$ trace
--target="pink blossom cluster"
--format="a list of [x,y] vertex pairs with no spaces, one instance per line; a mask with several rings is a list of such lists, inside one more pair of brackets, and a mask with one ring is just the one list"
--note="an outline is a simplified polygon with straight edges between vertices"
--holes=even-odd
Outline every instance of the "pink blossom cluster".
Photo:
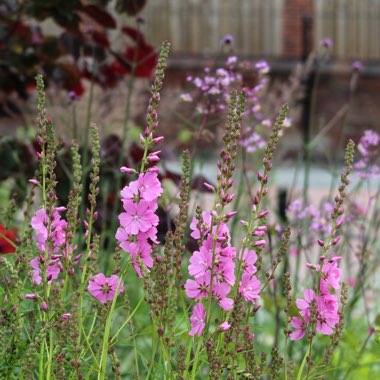
[[[242,75],[236,72],[237,56],[229,56],[224,67],[217,68],[213,73],[209,67],[204,68],[205,75],[201,77],[193,77],[191,76],[187,77],[187,81],[193,84],[201,93],[201,98],[197,105],[197,111],[202,114],[209,114],[217,112],[219,110],[226,110],[231,87],[241,83],[242,79]],[[180,97],[183,102],[193,102],[193,96],[189,93],[183,93]]]
[[[49,283],[53,280],[57,279],[62,267],[60,260],[62,258],[66,243],[66,232],[67,222],[61,218],[60,213],[66,210],[64,207],[58,207],[53,211],[49,227],[49,217],[45,209],[41,208],[32,219],[31,223],[32,227],[35,231],[36,239],[36,244],[39,251],[43,254],[47,249],[48,256],[46,266],[46,270],[47,282]],[[41,270],[40,265],[44,263],[46,259],[42,254],[32,259],[30,262],[32,269],[32,281],[40,285],[42,283]]]
[[268,84],[269,80],[268,75],[270,71],[270,67],[266,61],[262,60],[256,63],[254,67],[258,75],[258,82],[253,88],[247,88],[247,109],[246,114],[249,121],[248,125],[243,128],[241,141],[241,145],[245,148],[247,152],[253,152],[262,149],[266,146],[266,140],[259,131],[260,128],[270,128],[273,124],[272,120],[265,118],[262,111],[261,98]]
[[331,228],[330,223],[328,223],[331,213],[334,207],[331,203],[327,202],[322,205],[323,211],[322,212],[312,204],[308,204],[304,205],[303,201],[300,199],[296,199],[287,208],[286,212],[290,225],[297,226],[301,233],[301,221],[304,226],[312,232],[319,235],[322,238],[326,237],[330,232]]
[[117,231],[116,238],[119,242],[122,249],[131,255],[133,265],[139,277],[141,277],[141,269],[139,265],[139,258],[147,269],[153,267],[152,250],[152,243],[158,244],[157,237],[157,226],[159,222],[159,218],[155,213],[158,207],[157,201],[163,190],[157,175],[158,167],[152,167],[145,173],[140,173],[137,180],[133,181],[122,189],[121,196],[124,212],[119,215],[120,226]]
[[32,218],[31,223],[33,229],[35,230],[37,247],[41,252],[44,252],[46,248],[46,244],[48,237],[53,246],[53,253],[57,252],[66,242],[66,235],[65,231],[67,224],[66,220],[61,219],[60,212],[64,212],[66,209],[63,207],[58,207],[53,211],[49,234],[48,230],[49,218],[45,209],[43,208],[37,211],[36,215]]
[[293,317],[290,325],[296,329],[290,335],[291,340],[298,340],[304,337],[310,324],[311,310],[310,312],[311,303],[315,301],[316,311],[316,331],[326,335],[331,335],[336,325],[339,321],[338,306],[338,300],[336,295],[331,292],[331,289],[336,290],[340,289],[340,276],[341,272],[337,265],[342,258],[338,256],[333,256],[329,261],[321,257],[322,264],[314,266],[308,263],[309,268],[316,271],[320,279],[317,295],[311,288],[304,291],[304,299],[297,299],[296,304],[301,317]]
[[[196,77],[190,76],[186,79],[198,90],[198,94],[195,92],[181,94],[180,99],[184,102],[196,102],[196,108],[199,113],[204,114],[211,114],[226,109],[232,88],[244,87],[246,94],[246,100],[247,108],[245,115],[249,125],[244,126],[240,143],[249,152],[254,152],[266,146],[266,140],[261,130],[265,130],[273,126],[273,120],[267,118],[264,114],[261,101],[269,82],[270,65],[265,61],[261,60],[253,64],[247,61],[238,62],[237,56],[229,56],[223,66],[212,71],[209,67],[205,67],[205,75]],[[258,83],[251,88],[245,86],[243,72],[251,72],[252,69],[257,73]],[[290,119],[287,118],[285,124],[290,126]]]
[[[185,284],[185,290],[188,297],[197,300],[201,300],[210,296],[217,301],[219,305],[223,310],[228,311],[233,308],[233,299],[228,296],[236,282],[235,271],[236,250],[231,244],[231,239],[228,226],[224,223],[220,223],[219,226],[213,224],[213,214],[205,211],[202,214],[202,221],[194,218],[190,226],[192,231],[191,236],[195,239],[200,240],[201,244],[199,250],[193,252],[188,269],[190,274],[195,279],[188,279]],[[259,298],[260,288],[260,282],[255,275],[256,270],[255,263],[257,259],[256,253],[251,250],[244,250],[241,256],[243,273],[239,286],[239,293],[243,296],[246,301],[254,303]],[[205,311],[201,302],[195,306],[192,317],[190,319],[192,328],[189,333],[191,335],[201,335],[204,326]]]
[[380,154],[380,135],[372,130],[366,130],[360,140],[358,146],[358,150],[362,157],[355,163],[354,167],[362,178],[369,178],[374,177],[380,175],[380,164],[379,160]]

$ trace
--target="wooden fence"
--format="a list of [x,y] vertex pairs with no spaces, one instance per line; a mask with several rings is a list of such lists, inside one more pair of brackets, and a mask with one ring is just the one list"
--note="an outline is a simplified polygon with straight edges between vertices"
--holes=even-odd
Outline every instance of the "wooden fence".
[[[176,52],[191,53],[197,53],[218,52],[221,38],[225,35],[230,34],[235,38],[235,50],[239,53],[253,55],[280,57],[284,52],[284,29],[283,11],[288,0],[149,0],[142,14],[146,20],[144,31],[149,40],[157,46],[166,39],[171,41]],[[333,39],[334,43],[333,54],[338,58],[357,59],[380,59],[380,0],[314,0],[313,22],[315,46],[322,38],[329,37]],[[295,28],[290,33],[303,33]],[[298,13],[293,17],[303,17]]]
[[283,0],[158,0],[149,0],[143,12],[146,23],[144,29],[147,36],[153,43],[160,44],[162,40],[167,39],[171,41],[175,50],[188,53],[217,52],[219,48],[222,37],[229,34],[235,38],[235,51],[248,54],[280,55],[282,50],[282,6]]
[[317,41],[325,37],[329,37],[333,39],[334,43],[333,53],[337,58],[380,59],[380,0],[315,0],[315,37]]

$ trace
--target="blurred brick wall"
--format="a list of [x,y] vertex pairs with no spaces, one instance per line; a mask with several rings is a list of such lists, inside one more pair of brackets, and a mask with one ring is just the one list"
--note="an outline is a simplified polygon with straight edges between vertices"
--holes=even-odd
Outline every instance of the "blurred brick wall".
[[[314,0],[285,0],[283,7],[283,56],[288,57],[301,57],[309,52],[313,49],[313,28],[312,19],[314,12]],[[306,45],[306,50],[304,46],[304,45]]]

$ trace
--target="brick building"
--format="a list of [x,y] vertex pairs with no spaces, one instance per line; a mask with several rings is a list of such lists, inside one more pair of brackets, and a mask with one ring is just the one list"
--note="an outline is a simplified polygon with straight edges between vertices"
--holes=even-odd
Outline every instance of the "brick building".
[[185,0],[150,0],[142,13],[146,20],[145,31],[149,39],[157,44],[166,39],[171,41],[176,51],[184,53],[210,53],[214,51],[223,35],[230,34],[236,39],[236,51],[241,54],[277,57],[298,57],[302,55],[305,33],[311,32],[307,37],[310,49],[323,38],[330,37],[334,42],[333,52],[336,58],[345,59],[380,60],[380,0]]
[[[169,68],[168,78],[173,86],[179,86],[189,71],[203,68],[206,63],[218,56],[221,38],[228,33],[234,37],[234,52],[240,56],[252,60],[264,58],[268,60],[272,69],[272,78],[283,80],[291,73],[297,62],[304,60],[310,52],[320,48],[320,41],[324,38],[332,38],[333,44],[329,61],[323,66],[318,82],[316,108],[314,125],[329,121],[347,102],[349,110],[338,124],[338,130],[345,123],[345,133],[356,138],[366,129],[380,130],[380,95],[380,0],[180,0],[150,0],[142,13],[146,20],[144,31],[148,39],[158,46],[163,39],[171,41],[173,46]],[[356,60],[363,61],[363,70],[358,81],[355,93],[348,103],[351,72],[351,63]],[[302,127],[302,117],[297,124],[301,134]],[[331,142],[336,137],[333,130]]]

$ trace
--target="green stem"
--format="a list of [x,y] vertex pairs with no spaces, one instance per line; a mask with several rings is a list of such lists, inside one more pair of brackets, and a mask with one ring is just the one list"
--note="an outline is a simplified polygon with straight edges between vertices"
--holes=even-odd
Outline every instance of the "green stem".
[[151,359],[149,365],[148,373],[146,377],[146,380],[149,380],[153,367],[155,360],[155,358],[159,343],[159,340],[157,339],[156,338],[155,342],[154,346],[153,346]]
[[195,380],[197,370],[197,366],[199,354],[202,342],[202,340],[200,337],[199,339],[195,355],[194,360],[192,374],[191,379],[194,380]]
[[76,140],[78,139],[77,122],[76,114],[76,110],[75,99],[72,105],[72,109],[73,127],[73,139]]
[[133,316],[135,314],[142,303],[144,299],[144,297],[142,297],[135,308],[126,320],[119,329],[113,336],[110,343],[113,344],[114,341],[118,335],[128,323],[129,323]]
[[50,379],[51,367],[53,355],[53,333],[52,329],[49,329],[49,352],[47,369],[46,374],[46,378],[49,379]]
[[44,342],[41,343],[40,351],[39,370],[39,380],[44,380]]
[[[95,83],[92,75],[90,84],[89,97],[87,105],[87,111],[85,128],[84,137],[84,142],[83,163],[83,170],[84,178],[86,178],[88,169],[87,167],[88,163],[88,151],[89,145],[88,147],[89,139],[90,123],[92,107],[93,100],[94,86]],[[93,71],[95,68],[95,63],[92,68]],[[94,54],[92,55],[93,59],[95,59]]]
[[[124,120],[121,138],[121,151],[119,156],[118,167],[115,174],[115,188],[111,187],[115,193],[116,197],[114,201],[111,218],[112,222],[111,228],[109,232],[114,236],[117,227],[118,221],[117,213],[119,208],[120,203],[118,197],[121,185],[121,181],[122,177],[119,169],[122,165],[125,156],[126,144],[128,136],[129,124],[129,118],[131,103],[132,96],[134,87],[134,81],[135,79],[134,68],[128,80],[127,92],[127,96],[125,108]],[[108,259],[105,264],[105,270],[108,266]],[[114,239],[108,239],[111,241]]]
[[106,371],[107,359],[109,343],[109,339],[112,322],[112,319],[116,304],[116,302],[119,292],[121,286],[122,280],[125,275],[129,265],[129,261],[121,274],[115,294],[115,296],[112,302],[110,310],[107,317],[105,329],[103,339],[101,355],[100,364],[100,370],[98,373],[98,380],[104,380],[106,377]]
[[301,380],[302,378],[302,374],[306,363],[307,357],[309,354],[309,346],[305,354],[302,362],[297,375],[297,380]]

